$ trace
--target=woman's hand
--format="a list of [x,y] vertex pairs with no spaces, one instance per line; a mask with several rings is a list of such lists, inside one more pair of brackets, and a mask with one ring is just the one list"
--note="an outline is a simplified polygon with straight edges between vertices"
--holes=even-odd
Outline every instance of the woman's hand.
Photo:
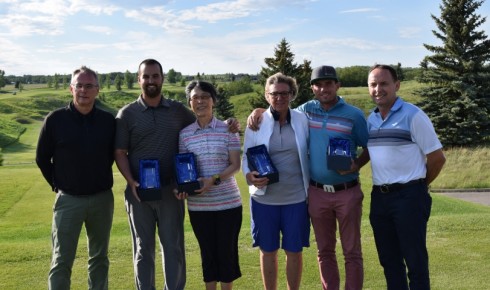
[[259,172],[255,171],[252,171],[246,174],[246,178],[249,184],[251,184],[257,187],[257,188],[261,188],[265,186],[269,183],[269,179],[266,177],[257,177],[259,176]]

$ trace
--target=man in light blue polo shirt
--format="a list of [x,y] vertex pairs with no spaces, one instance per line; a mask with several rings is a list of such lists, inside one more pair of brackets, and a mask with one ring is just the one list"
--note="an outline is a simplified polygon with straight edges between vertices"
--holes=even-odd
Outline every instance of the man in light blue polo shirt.
[[427,187],[439,174],[445,162],[445,156],[430,119],[421,109],[404,101],[396,95],[400,85],[395,69],[387,65],[375,65],[370,70],[368,78],[369,93],[377,107],[368,118],[369,139],[368,148],[371,159],[373,186],[371,200],[370,218],[380,262],[383,267],[388,290],[430,290],[428,254],[426,246],[426,237],[427,223],[430,215],[432,201]]

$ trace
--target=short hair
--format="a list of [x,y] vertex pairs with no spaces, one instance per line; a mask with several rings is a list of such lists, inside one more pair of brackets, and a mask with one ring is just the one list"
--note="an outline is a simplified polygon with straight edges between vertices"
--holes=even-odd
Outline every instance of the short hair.
[[80,74],[82,73],[86,73],[91,75],[95,78],[97,86],[98,84],[99,86],[98,77],[98,76],[96,72],[84,65],[81,66],[81,67],[74,70],[72,74],[70,83],[73,84],[73,80]]
[[277,84],[279,83],[283,83],[287,84],[290,88],[292,95],[291,101],[293,101],[297,96],[298,91],[299,87],[298,86],[295,78],[283,74],[283,73],[279,72],[267,78],[265,85],[265,92],[267,93],[270,86],[271,85]]
[[372,66],[369,71],[369,75],[374,69],[384,69],[388,70],[392,77],[394,82],[398,81],[398,78],[396,70],[391,66],[390,65],[380,64],[376,64]]
[[210,83],[205,81],[197,80],[193,80],[186,86],[185,91],[188,104],[190,105],[191,92],[194,88],[199,87],[201,90],[210,94],[213,100],[214,104],[216,104],[217,100],[217,92],[213,84]]
[[163,77],[164,75],[162,66],[157,60],[153,59],[145,59],[139,64],[138,69],[138,77],[140,74],[140,69],[142,65],[153,65],[155,64],[159,66],[161,75]]

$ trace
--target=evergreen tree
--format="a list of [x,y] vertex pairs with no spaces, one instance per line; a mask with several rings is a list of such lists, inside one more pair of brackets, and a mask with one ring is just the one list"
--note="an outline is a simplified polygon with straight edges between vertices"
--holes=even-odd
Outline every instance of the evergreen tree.
[[433,34],[443,42],[442,46],[423,44],[433,54],[425,57],[421,63],[422,73],[419,81],[428,84],[426,88],[419,90],[419,94],[424,98],[420,105],[431,119],[442,143],[449,146],[458,145],[467,145],[488,144],[490,136],[490,103],[489,99],[490,91],[490,41],[482,30],[477,32],[477,28],[485,22],[486,18],[476,14],[476,10],[482,5],[483,1],[467,0],[442,0],[440,17],[431,15],[437,26],[438,31],[433,30]]
[[298,66],[297,74],[293,76],[297,79],[296,80],[298,85],[298,93],[296,99],[291,103],[291,107],[294,108],[312,99],[312,92],[310,82],[312,69],[311,66],[311,61],[305,59],[302,64]]
[[104,75],[102,74],[98,74],[99,89],[100,88],[102,90],[104,86]]
[[62,82],[63,89],[66,90],[68,86],[67,81],[67,76],[65,75],[63,75]]
[[6,84],[5,77],[4,79],[5,71],[1,70],[0,71],[0,88],[4,87]]
[[53,81],[54,85],[54,89],[58,90],[59,88],[59,76],[60,75],[56,74],[55,73]]
[[401,63],[399,62],[398,62],[395,69],[396,69],[398,79],[401,81],[403,81],[405,79],[404,74]]
[[217,86],[217,102],[215,105],[215,109],[216,117],[221,120],[226,120],[234,116],[234,105],[229,101],[230,97],[226,90],[222,87],[221,86]]
[[[124,77],[124,82],[127,88],[128,89],[132,89],[133,87],[134,80],[135,78],[133,74],[128,71],[130,70],[126,70]],[[119,88],[118,90],[120,90]]]
[[121,91],[122,89],[123,80],[122,79],[120,75],[118,74],[117,74],[114,81],[115,86],[117,91]]
[[47,79],[47,84],[48,88],[52,88],[53,84],[53,78],[50,76],[48,76]]
[[111,75],[109,74],[107,74],[105,80],[105,86],[109,91],[111,87]]
[[259,76],[259,82],[263,88],[256,95],[249,100],[250,105],[254,108],[266,108],[269,106],[265,99],[263,89],[265,87],[265,83],[268,77],[276,73],[280,72],[284,74],[295,78],[299,86],[299,91],[297,97],[292,104],[292,108],[311,99],[311,91],[309,82],[312,70],[310,66],[311,62],[306,60],[300,65],[294,63],[294,54],[291,52],[289,43],[283,38],[274,51],[274,57],[270,57],[263,59],[267,67],[262,67]]

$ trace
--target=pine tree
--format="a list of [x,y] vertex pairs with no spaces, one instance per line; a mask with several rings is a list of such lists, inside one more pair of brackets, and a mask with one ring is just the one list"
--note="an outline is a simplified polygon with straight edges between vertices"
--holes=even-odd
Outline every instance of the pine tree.
[[54,85],[54,89],[58,90],[59,88],[59,75],[57,74],[54,75],[54,81],[53,79]]
[[486,18],[476,14],[476,10],[482,5],[483,1],[465,0],[442,0],[440,17],[431,15],[436,24],[439,31],[433,30],[433,34],[443,42],[442,46],[424,44],[424,47],[434,54],[425,57],[421,63],[422,73],[419,81],[429,85],[418,92],[425,99],[419,104],[431,119],[442,143],[447,146],[488,144],[490,140],[490,103],[489,99],[490,93],[490,41],[483,31],[475,30],[485,22]]
[[121,91],[122,89],[122,85],[123,81],[120,75],[121,74],[117,74],[114,81],[115,86],[117,91]]
[[107,74],[105,81],[105,87],[109,90],[111,87],[111,75],[109,74]]
[[221,120],[226,120],[234,116],[234,106],[229,100],[230,97],[224,88],[220,86],[217,86],[217,104],[215,104],[215,109],[216,117]]
[[291,103],[291,107],[294,108],[312,99],[312,93],[310,85],[311,74],[312,70],[311,65],[311,61],[305,59],[302,64],[298,66],[298,72],[295,76],[297,83],[299,87],[298,90],[299,90],[296,99]]
[[404,74],[401,63],[399,61],[396,66],[396,70],[398,79],[401,81],[403,81],[405,79]]
[[5,71],[1,70],[0,71],[0,88],[4,87],[6,84],[5,77],[4,79]]
[[68,86],[67,77],[66,75],[63,75],[62,82],[63,89],[66,90]]
[[299,87],[299,91],[297,97],[292,104],[292,108],[303,103],[311,98],[311,92],[309,82],[312,69],[311,70],[310,61],[304,60],[303,64],[297,65],[294,61],[294,54],[291,52],[289,43],[283,38],[274,51],[274,57],[265,58],[264,61],[267,66],[262,68],[259,75],[259,82],[262,86],[261,91],[257,93],[257,95],[249,100],[250,105],[254,108],[266,108],[269,106],[266,100],[265,100],[263,88],[265,87],[265,83],[268,77],[276,73],[280,72],[284,74],[295,78]]
[[124,75],[124,82],[128,90],[133,88],[134,78],[135,78],[133,74],[128,71],[130,70],[126,70],[125,74]]
[[104,83],[105,79],[103,74],[98,74],[98,78],[99,88],[102,90],[104,87]]

